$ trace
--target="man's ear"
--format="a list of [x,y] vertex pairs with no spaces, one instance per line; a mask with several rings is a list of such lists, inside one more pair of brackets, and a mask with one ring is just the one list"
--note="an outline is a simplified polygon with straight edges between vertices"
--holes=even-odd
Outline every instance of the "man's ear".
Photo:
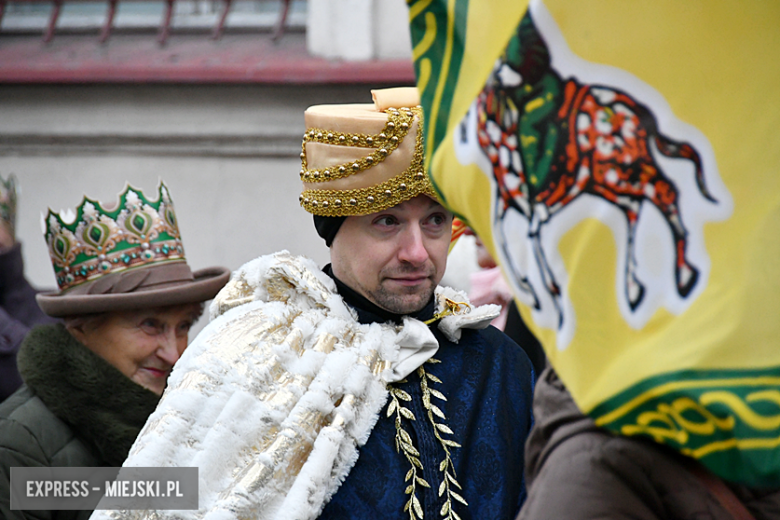
[[330,243],[328,252],[329,254],[331,269],[334,274],[338,279],[341,265],[340,266],[339,257],[337,253],[339,251],[339,247],[338,243],[334,248],[334,243],[336,242],[336,238],[334,237],[333,241]]

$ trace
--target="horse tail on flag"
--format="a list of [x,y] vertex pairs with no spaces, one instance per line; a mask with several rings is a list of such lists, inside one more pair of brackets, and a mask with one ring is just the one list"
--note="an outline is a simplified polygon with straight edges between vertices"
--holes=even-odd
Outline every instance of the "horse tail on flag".
[[694,148],[687,143],[681,142],[677,142],[661,134],[657,134],[655,140],[656,145],[660,153],[667,157],[674,158],[684,158],[689,160],[695,164],[695,177],[699,190],[706,199],[712,202],[718,201],[711,195],[706,186],[704,174],[699,155]]
[[709,201],[716,203],[717,201],[711,194],[707,188],[704,173],[700,156],[696,149],[686,142],[677,141],[658,131],[657,124],[650,110],[642,105],[635,104],[632,108],[648,128],[660,153],[665,156],[671,158],[679,158],[686,159],[692,162],[695,168],[695,180],[702,195]]

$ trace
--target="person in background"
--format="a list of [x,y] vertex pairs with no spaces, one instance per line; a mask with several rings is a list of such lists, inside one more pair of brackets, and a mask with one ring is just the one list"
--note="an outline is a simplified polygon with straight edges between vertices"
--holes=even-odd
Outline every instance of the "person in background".
[[504,332],[525,350],[534,367],[535,378],[539,376],[546,366],[546,357],[539,341],[528,328],[521,316],[511,290],[500,268],[481,239],[469,227],[465,233],[474,236],[476,249],[477,263],[480,269],[470,274],[470,289],[469,296],[473,304],[477,305],[494,304],[501,306],[501,313],[491,324]]
[[150,413],[156,408],[174,364],[187,346],[189,328],[201,315],[204,301],[212,298],[226,283],[230,272],[221,266],[192,272],[186,261],[171,198],[161,182],[157,202],[146,200],[141,192],[128,187],[120,196],[118,206],[111,207],[85,198],[75,215],[48,213],[45,232],[59,292],[37,294],[37,302],[47,315],[63,319],[63,323],[38,326],[29,331],[18,353],[18,367],[25,384],[0,405],[0,517],[5,519],[44,518],[57,519],[88,518],[90,511],[23,511],[10,509],[10,467],[79,467],[120,466]]
[[36,291],[24,277],[24,266],[21,248],[21,243],[17,242],[15,232],[17,197],[17,179],[12,173],[7,179],[0,178],[0,403],[4,400],[23,384],[17,368],[16,356],[22,341],[33,325],[40,324],[53,323],[57,320],[42,312],[35,301]]
[[470,287],[469,296],[472,302],[478,305],[489,304],[500,305],[502,309],[500,315],[490,323],[501,331],[505,329],[509,305],[513,297],[512,292],[506,281],[503,274],[483,242],[469,227],[465,233],[474,236],[476,250],[477,264],[480,269],[470,274]]

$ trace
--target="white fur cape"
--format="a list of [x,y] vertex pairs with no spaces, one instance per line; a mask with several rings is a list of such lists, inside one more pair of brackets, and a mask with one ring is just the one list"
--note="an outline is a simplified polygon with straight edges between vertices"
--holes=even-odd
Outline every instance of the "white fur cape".
[[[336,292],[335,283],[310,260],[292,256],[285,251],[253,260],[241,267],[211,305],[211,323],[199,334],[176,365],[159,406],[149,418],[123,466],[130,467],[199,467],[199,511],[96,511],[91,519],[124,518],[168,518],[222,520],[242,518],[303,520],[316,518],[351,470],[386,401],[388,383],[406,376],[433,355],[439,346],[429,328],[417,320],[406,318],[403,327],[390,324],[359,325],[353,312]],[[498,306],[485,306],[442,318],[438,327],[453,341],[460,339],[460,328],[483,328],[498,314]],[[436,289],[441,311],[445,300],[467,302],[464,294],[442,287]]]

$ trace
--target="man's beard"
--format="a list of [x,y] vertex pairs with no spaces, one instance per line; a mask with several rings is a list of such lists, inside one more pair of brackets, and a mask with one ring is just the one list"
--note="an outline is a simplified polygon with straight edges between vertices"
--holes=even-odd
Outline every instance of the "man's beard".
[[414,288],[407,292],[389,291],[381,284],[377,290],[369,292],[369,296],[372,301],[379,306],[393,313],[403,315],[413,314],[423,309],[430,300],[435,290],[435,285],[431,282],[427,287],[421,288]]

